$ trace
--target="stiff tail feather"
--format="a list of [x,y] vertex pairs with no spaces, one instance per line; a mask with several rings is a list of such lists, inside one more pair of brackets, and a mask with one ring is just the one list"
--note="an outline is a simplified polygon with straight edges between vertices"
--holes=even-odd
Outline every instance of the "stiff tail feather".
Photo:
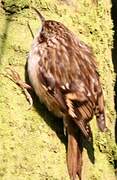
[[69,120],[71,122],[69,123],[68,121],[67,133],[68,131],[68,143],[67,156],[67,160],[68,170],[70,177],[71,180],[76,180],[77,174],[79,178],[79,180],[81,180],[81,176],[82,164],[82,146],[80,140],[81,137],[80,132],[81,134],[80,130],[76,132],[77,126],[75,123]]

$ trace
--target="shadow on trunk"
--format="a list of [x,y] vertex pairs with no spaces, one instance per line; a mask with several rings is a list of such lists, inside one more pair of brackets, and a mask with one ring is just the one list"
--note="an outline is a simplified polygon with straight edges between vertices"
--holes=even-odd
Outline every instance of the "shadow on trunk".
[[[114,97],[115,105],[115,109],[117,113],[117,4],[116,0],[112,0],[112,5],[111,14],[113,22],[114,27],[113,28],[114,32],[113,39],[113,44],[112,55],[112,59],[114,67],[114,71],[116,74],[116,79],[114,88],[115,92],[115,99]],[[116,118],[115,129],[115,140],[117,144],[117,120]]]
[[[116,0],[112,0],[112,4],[111,15],[113,22],[113,31],[114,29],[113,42],[112,57],[113,64],[114,68],[114,71],[116,75],[115,86],[114,85],[115,95],[114,99],[115,105],[116,115],[117,115],[117,2]],[[116,116],[115,125],[115,141],[117,145],[117,116]],[[117,167],[117,160],[115,160],[115,170]]]

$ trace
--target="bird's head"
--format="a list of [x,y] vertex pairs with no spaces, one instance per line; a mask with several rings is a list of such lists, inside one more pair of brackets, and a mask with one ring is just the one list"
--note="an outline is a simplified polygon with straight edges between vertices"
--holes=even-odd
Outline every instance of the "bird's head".
[[50,38],[56,35],[56,36],[58,35],[60,37],[65,36],[66,33],[67,35],[69,31],[62,23],[52,20],[45,20],[45,19],[42,15],[36,8],[32,7],[32,8],[38,15],[38,16],[42,23],[42,26],[40,32],[40,36],[43,38]]

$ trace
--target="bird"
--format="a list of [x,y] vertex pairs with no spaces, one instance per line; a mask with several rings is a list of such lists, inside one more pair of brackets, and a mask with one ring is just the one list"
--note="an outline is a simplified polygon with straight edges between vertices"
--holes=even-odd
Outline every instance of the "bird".
[[[45,104],[49,111],[51,111],[55,116],[63,119],[64,129],[65,135],[67,131],[68,138],[67,157],[67,164],[70,180],[76,180],[77,175],[80,180],[82,179],[81,173],[82,171],[82,141],[81,137],[83,137],[90,141],[92,137],[92,131],[90,126],[90,122],[95,114],[97,120],[97,124],[99,128],[103,133],[107,131],[105,116],[105,111],[104,98],[101,84],[100,80],[100,76],[98,72],[98,66],[92,48],[79,39],[74,33],[63,24],[57,21],[53,20],[46,20],[42,15],[36,8],[32,7],[32,8],[37,14],[42,24],[37,33],[34,37],[30,51],[27,60],[27,71],[31,85],[35,92],[41,102]],[[25,89],[30,88],[27,86],[20,80],[16,82],[20,85]]]

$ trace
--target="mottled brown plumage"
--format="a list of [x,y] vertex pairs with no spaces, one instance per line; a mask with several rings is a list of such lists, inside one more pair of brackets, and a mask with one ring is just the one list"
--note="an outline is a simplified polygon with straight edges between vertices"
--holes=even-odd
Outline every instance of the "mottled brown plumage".
[[[34,8],[34,9],[38,14],[42,22],[42,27],[39,31],[34,39],[32,47],[29,55],[28,62],[28,72],[30,81],[36,93],[40,99],[47,107],[51,111],[57,116],[63,118],[66,129],[67,127],[68,139],[68,149],[67,158],[68,168],[69,174],[71,179],[75,180],[77,173],[81,180],[82,153],[80,149],[79,138],[80,140],[81,133],[87,138],[90,138],[91,134],[91,130],[88,123],[92,119],[93,115],[96,115],[98,125],[101,131],[106,131],[105,119],[104,104],[102,89],[100,83],[99,79],[99,75],[97,71],[97,65],[93,54],[92,49],[82,42],[66,27],[62,23],[50,20],[46,21],[40,13]],[[81,132],[78,132],[80,128]]]
[[[82,141],[81,136],[84,135],[87,140],[91,138],[92,134],[89,122],[96,114],[97,122],[98,126],[101,131],[106,131],[104,105],[104,101],[103,96],[102,89],[100,84],[99,75],[97,71],[97,65],[93,54],[92,49],[82,42],[66,27],[62,23],[50,20],[46,21],[44,17],[34,8],[42,22],[42,26],[33,41],[32,47],[29,54],[28,61],[28,70],[29,79],[34,90],[39,98],[47,107],[51,111],[57,116],[63,118],[65,128],[67,129],[68,139],[67,162],[69,175],[71,180],[75,180],[77,174],[81,180],[82,160]],[[19,76],[15,71],[11,70],[11,76],[16,83],[22,87],[28,99],[32,103],[31,98],[29,94],[25,89],[31,87],[22,82]]]

